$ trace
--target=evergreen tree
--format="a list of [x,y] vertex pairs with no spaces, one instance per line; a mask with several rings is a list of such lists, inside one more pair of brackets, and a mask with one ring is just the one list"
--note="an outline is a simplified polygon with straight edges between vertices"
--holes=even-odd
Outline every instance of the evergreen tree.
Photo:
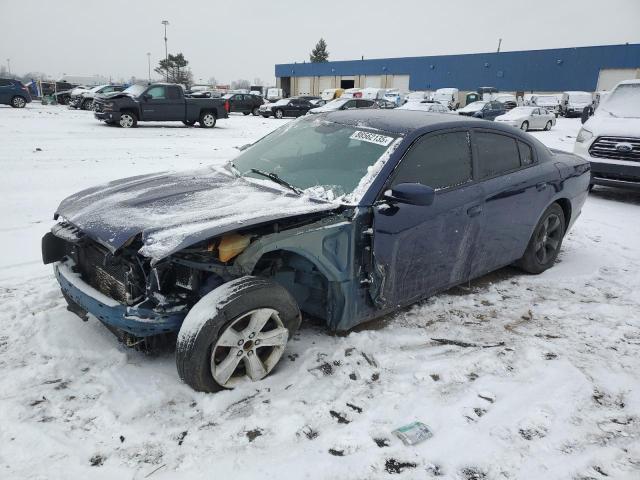
[[179,53],[175,55],[169,54],[167,59],[160,59],[159,66],[154,69],[155,72],[163,76],[168,82],[187,85],[187,87],[191,85],[193,81],[193,77],[190,69],[187,68],[189,62],[187,61],[182,53]]
[[329,53],[326,49],[327,49],[327,45],[324,39],[322,37],[317,43],[315,47],[312,51],[310,55],[310,61],[313,63],[320,63],[328,61]]

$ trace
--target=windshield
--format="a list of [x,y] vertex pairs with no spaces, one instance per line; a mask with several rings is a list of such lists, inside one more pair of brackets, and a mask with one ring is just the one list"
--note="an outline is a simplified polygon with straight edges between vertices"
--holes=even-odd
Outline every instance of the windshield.
[[480,101],[476,101],[460,109],[461,111],[470,112],[480,111],[487,103],[488,102]]
[[141,85],[132,85],[123,91],[123,93],[128,94],[132,96],[138,96],[142,94],[145,90],[147,86]]
[[317,119],[317,117],[305,117],[284,126],[265,137],[239,155],[232,164],[242,176],[264,180],[264,176],[251,171],[255,169],[265,173],[276,174],[278,178],[312,195],[331,200],[341,197],[354,191],[371,167],[389,148],[398,135],[384,132],[373,132],[359,128]]
[[107,85],[102,85],[94,87],[89,90],[90,92],[94,92],[94,93],[101,89],[105,87]]
[[605,99],[596,112],[602,111],[611,116],[626,118],[640,118],[640,83],[635,83],[631,84],[621,84],[610,94]]
[[289,102],[289,100],[287,99],[282,99],[277,101],[272,105],[287,105]]

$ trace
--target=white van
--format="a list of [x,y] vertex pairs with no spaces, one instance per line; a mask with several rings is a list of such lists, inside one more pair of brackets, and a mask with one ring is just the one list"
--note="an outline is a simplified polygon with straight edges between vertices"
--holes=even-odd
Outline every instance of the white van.
[[335,99],[340,97],[343,94],[344,90],[340,88],[330,88],[322,91],[321,95],[321,99],[327,101],[327,102]]
[[559,110],[559,114],[568,118],[574,116],[581,116],[584,108],[592,104],[592,94],[584,91],[567,91],[562,93],[562,98],[560,102]]
[[453,110],[457,109],[459,106],[459,90],[456,88],[442,88],[436,90],[433,95],[433,100]]
[[266,99],[269,101],[276,101],[281,99],[284,97],[283,90],[279,88],[268,88],[267,91]]
[[363,90],[359,88],[349,88],[351,89],[347,89],[342,93],[341,98],[362,98],[363,96]]
[[591,185],[602,185],[640,190],[640,130],[640,80],[625,80],[616,85],[595,111],[594,115],[584,123],[577,136],[574,148],[575,153],[590,161],[591,165]]
[[384,98],[386,93],[386,89],[380,88],[364,88],[362,91],[362,98],[373,100],[379,100]]

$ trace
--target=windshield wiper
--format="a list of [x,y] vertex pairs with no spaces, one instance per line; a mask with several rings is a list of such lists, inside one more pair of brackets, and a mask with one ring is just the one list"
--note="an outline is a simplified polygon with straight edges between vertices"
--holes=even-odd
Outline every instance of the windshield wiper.
[[284,187],[288,188],[296,193],[296,194],[301,195],[303,191],[296,187],[292,185],[283,179],[279,177],[276,173],[265,172],[259,169],[251,168],[250,170],[251,172],[265,177]]

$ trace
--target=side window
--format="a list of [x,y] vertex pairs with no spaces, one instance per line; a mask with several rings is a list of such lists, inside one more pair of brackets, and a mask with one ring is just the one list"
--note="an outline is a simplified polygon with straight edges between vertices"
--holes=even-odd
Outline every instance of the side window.
[[164,86],[156,86],[151,88],[145,93],[150,96],[151,96],[151,98],[155,100],[162,99],[166,99],[166,90]]
[[345,109],[356,108],[356,104],[357,105],[355,100],[351,100],[347,102],[346,102],[342,109]]
[[369,100],[357,100],[357,107],[360,108],[367,108],[371,107],[374,103],[373,101]]
[[472,179],[472,163],[469,138],[469,133],[462,131],[422,137],[413,144],[403,158],[396,172],[392,185],[403,183],[420,183],[431,187],[437,190],[463,184]]
[[8,80],[6,80],[0,79],[0,86],[8,86],[12,85],[12,82]]
[[520,162],[522,166],[527,166],[533,164],[533,152],[531,147],[523,142],[517,141],[520,158]]
[[168,98],[172,100],[176,100],[180,99],[180,95],[179,88],[181,87],[168,87]]
[[516,169],[520,167],[520,158],[516,142],[514,138],[499,134],[484,132],[474,132],[474,140],[478,155],[478,178],[481,179],[489,178]]

